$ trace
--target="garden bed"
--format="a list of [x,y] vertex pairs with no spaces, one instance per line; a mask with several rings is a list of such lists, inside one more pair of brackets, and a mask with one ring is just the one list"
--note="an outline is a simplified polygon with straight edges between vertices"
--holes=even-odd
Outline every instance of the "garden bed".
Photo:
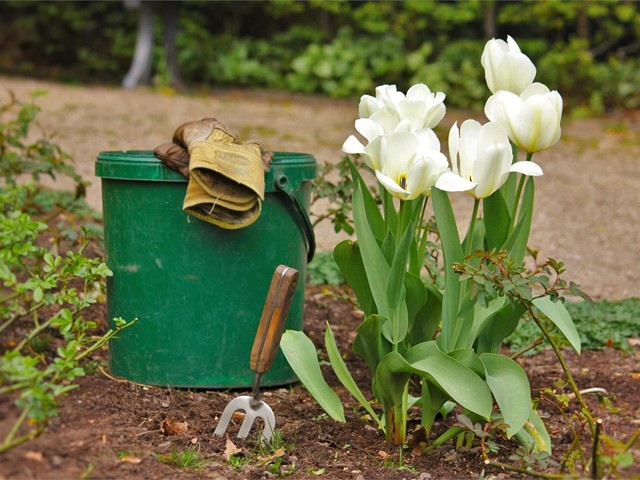
[[[329,418],[300,385],[267,390],[264,398],[274,410],[282,446],[262,453],[252,442],[242,442],[235,438],[234,426],[230,427],[233,444],[242,451],[229,461],[227,440],[213,436],[218,417],[228,401],[244,391],[195,391],[143,386],[112,377],[105,371],[107,351],[103,350],[88,375],[80,380],[80,388],[71,392],[61,403],[59,416],[53,419],[47,431],[35,440],[0,456],[0,478],[123,478],[258,478],[289,474],[291,479],[316,477],[329,479],[476,478],[481,475],[497,475],[501,478],[519,478],[516,474],[485,464],[479,448],[455,450],[452,442],[424,456],[406,450],[401,461],[398,447],[389,443],[332,375],[329,367],[324,367],[325,373],[344,401],[347,423],[339,424]],[[588,398],[596,416],[603,418],[603,433],[624,440],[640,427],[637,414],[640,409],[639,352],[637,348],[633,354],[616,350],[586,351],[579,357],[567,351],[568,362],[580,388],[600,387],[607,390],[611,405],[599,404],[595,395]],[[368,370],[350,351],[355,329],[360,320],[358,311],[344,299],[344,290],[326,287],[307,288],[305,318],[305,329],[318,347],[322,344],[325,321],[331,322],[338,343],[358,384],[365,389],[370,382]],[[541,398],[542,411],[555,447],[555,457],[559,458],[573,438],[563,415],[570,416],[577,405],[571,401],[568,408],[560,410],[558,400],[541,391],[554,387],[564,377],[551,351],[525,358],[522,363],[530,378],[535,398]],[[513,464],[509,457],[516,452],[517,442],[501,442],[501,448],[491,459]],[[11,399],[5,396],[0,402],[0,425],[16,414]],[[183,451],[199,453],[192,467],[177,467],[173,462],[181,462]],[[623,472],[627,479],[640,475],[638,463]],[[101,307],[96,307],[95,316],[104,317]],[[583,440],[589,440],[585,428],[580,434]]]

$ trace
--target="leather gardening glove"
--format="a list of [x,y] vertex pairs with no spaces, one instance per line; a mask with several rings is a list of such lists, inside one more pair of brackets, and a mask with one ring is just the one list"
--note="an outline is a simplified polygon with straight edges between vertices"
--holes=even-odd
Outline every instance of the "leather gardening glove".
[[179,172],[181,174],[187,178],[190,178],[189,169],[189,153],[187,149],[182,146],[172,143],[165,143],[154,148],[153,153],[158,158],[168,167]]
[[174,132],[173,143],[159,146],[153,151],[168,166],[179,171],[185,175],[185,148],[188,155],[188,169],[189,183],[182,208],[188,213],[201,219],[228,229],[236,229],[250,225],[257,219],[261,211],[261,204],[264,198],[264,172],[270,162],[272,153],[263,151],[262,145],[258,143],[238,144],[236,137],[214,118],[207,118],[203,120],[185,123]]

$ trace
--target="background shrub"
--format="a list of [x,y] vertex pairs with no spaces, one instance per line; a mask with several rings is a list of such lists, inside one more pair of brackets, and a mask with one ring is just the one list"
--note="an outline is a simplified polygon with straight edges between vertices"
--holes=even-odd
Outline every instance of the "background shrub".
[[[434,89],[447,91],[449,106],[478,107],[487,93],[478,57],[487,38],[513,35],[539,68],[538,80],[558,87],[569,107],[579,107],[598,112],[614,108],[637,108],[640,103],[638,63],[640,51],[640,11],[636,3],[623,0],[603,0],[564,2],[549,0],[470,1],[458,2],[423,0],[357,2],[312,0],[304,2],[282,1],[260,2],[248,1],[180,2],[179,63],[183,78],[190,85],[264,87],[330,95],[336,97],[355,97],[381,83],[394,83],[404,90],[412,82],[426,82]],[[53,77],[65,81],[94,81],[118,84],[127,72],[135,44],[138,11],[124,9],[124,2],[34,1],[0,1],[0,72]],[[154,56],[156,83],[163,82],[162,23],[155,21],[156,49]]]

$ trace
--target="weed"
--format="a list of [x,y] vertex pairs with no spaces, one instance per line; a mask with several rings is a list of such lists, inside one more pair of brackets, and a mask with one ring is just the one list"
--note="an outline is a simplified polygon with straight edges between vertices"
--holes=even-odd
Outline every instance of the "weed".
[[198,471],[202,470],[205,465],[205,460],[201,457],[199,448],[188,447],[181,451],[179,451],[173,447],[168,454],[155,456],[162,462],[174,468],[181,469],[188,469]]

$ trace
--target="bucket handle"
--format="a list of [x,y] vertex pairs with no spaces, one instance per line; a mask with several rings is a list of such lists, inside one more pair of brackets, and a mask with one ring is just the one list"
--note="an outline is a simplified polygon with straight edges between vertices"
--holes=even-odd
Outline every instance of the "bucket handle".
[[279,190],[288,196],[292,203],[297,222],[304,234],[307,246],[307,262],[311,261],[315,253],[316,247],[316,240],[312,225],[308,215],[297,197],[296,192],[288,178],[285,174],[279,174],[274,183]]

